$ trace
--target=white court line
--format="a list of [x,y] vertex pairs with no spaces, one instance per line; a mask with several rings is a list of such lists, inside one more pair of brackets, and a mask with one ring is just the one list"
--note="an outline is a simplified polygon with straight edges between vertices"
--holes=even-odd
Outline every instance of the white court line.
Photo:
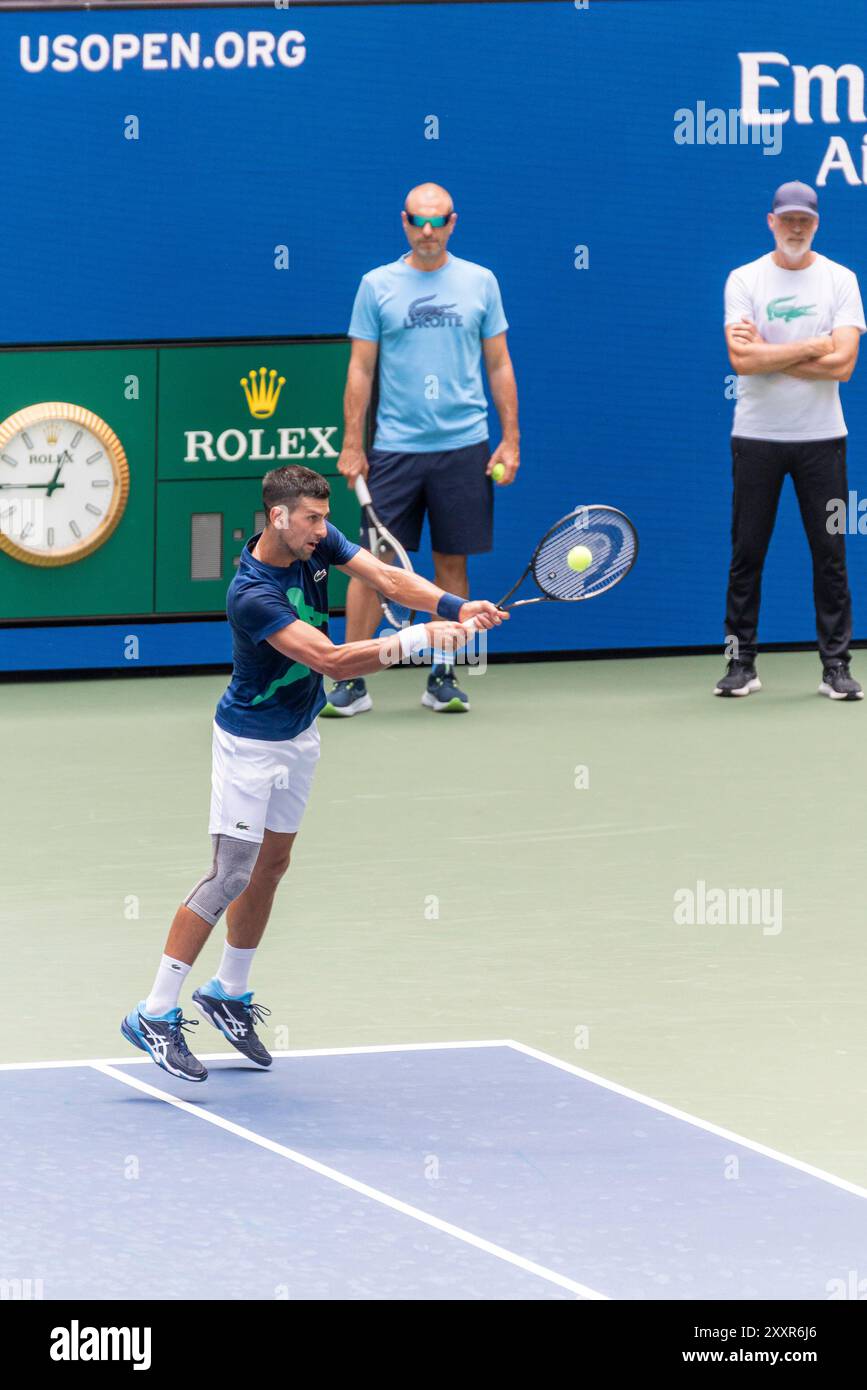
[[786,1165],[857,1196],[867,1199],[867,1189],[812,1165],[665,1103],[578,1067],[528,1045],[510,1039],[506,1046],[655,1110]]
[[582,1299],[607,1301],[608,1296],[401,1200],[393,1197],[320,1162],[238,1124],[171,1095],[107,1064],[93,1063],[94,1069],[133,1088],[235,1135],[393,1210],[409,1217],[551,1283],[572,1292]]
[[[449,1049],[510,1047],[515,1046],[509,1039],[496,1040],[454,1041],[349,1046],[343,1047],[273,1051],[271,1056],[284,1058],[299,1057],[334,1056],[360,1054]],[[0,1063],[0,1071],[28,1070],[81,1067],[99,1067],[103,1065],[131,1065],[152,1063],[150,1056],[129,1056],[110,1058]],[[213,1054],[195,1053],[201,1060],[216,1061],[232,1059],[238,1061],[237,1052],[228,1050]]]

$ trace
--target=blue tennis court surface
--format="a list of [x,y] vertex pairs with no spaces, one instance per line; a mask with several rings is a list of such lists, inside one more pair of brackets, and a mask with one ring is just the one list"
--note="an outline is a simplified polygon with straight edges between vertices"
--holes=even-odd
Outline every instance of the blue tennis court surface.
[[90,1063],[0,1068],[0,1101],[6,1113],[2,1182],[2,1279],[41,1279],[45,1298],[345,1298],[567,1299],[598,1296],[620,1299],[826,1299],[828,1282],[867,1264],[867,1193],[648,1102],[516,1044],[498,1043],[280,1055],[268,1073],[221,1055],[200,1087],[175,1081],[148,1062]]

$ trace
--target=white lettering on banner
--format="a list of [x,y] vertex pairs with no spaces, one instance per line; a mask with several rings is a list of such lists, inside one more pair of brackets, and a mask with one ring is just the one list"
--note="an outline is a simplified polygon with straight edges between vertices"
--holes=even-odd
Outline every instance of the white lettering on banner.
[[219,459],[225,462],[236,462],[246,457],[252,462],[291,461],[306,458],[337,458],[340,451],[329,442],[339,429],[337,425],[330,426],[279,427],[274,434],[263,440],[267,431],[263,427],[253,428],[246,432],[236,428],[226,429],[215,437],[213,432],[205,429],[184,431],[185,444],[184,463],[208,462],[212,463]]
[[825,123],[839,123],[839,82],[844,79],[848,85],[847,119],[852,122],[867,122],[864,106],[864,71],[856,65],[844,64],[835,69],[823,63],[808,69],[803,65],[791,64],[785,55],[775,52],[738,53],[741,66],[741,119],[748,124],[782,124],[790,119],[792,110],[765,111],[760,108],[761,88],[766,87],[780,88],[781,82],[776,76],[761,73],[762,64],[791,69],[793,86],[794,120],[800,124],[812,124],[811,97],[814,82],[819,84],[821,121]]
[[[215,36],[212,52],[202,53],[201,36],[198,32],[146,33],[90,34],[80,38],[71,34],[39,35],[22,34],[19,43],[19,65],[26,73],[39,73],[49,70],[62,74],[82,68],[88,72],[115,71],[135,62],[145,71],[177,70],[181,67],[232,70],[240,67],[295,68],[304,63],[307,55],[306,38],[299,30],[291,29],[276,35],[267,31],[226,31]],[[168,46],[169,57],[162,51]]]
[[[865,78],[863,68],[853,63],[844,63],[835,68],[823,62],[810,67],[791,62],[787,55],[776,51],[739,52],[741,75],[741,118],[744,123],[762,127],[780,125],[792,119],[795,125],[811,125],[817,118],[824,124],[839,124],[843,118],[854,125],[867,122],[865,107]],[[818,187],[826,186],[829,174],[838,173],[848,186],[863,186],[867,181],[867,135],[861,141],[860,173],[844,136],[831,136],[814,181]],[[763,89],[770,88],[778,92],[786,81],[791,104],[784,109],[775,98],[776,110],[765,110],[761,105]],[[777,75],[766,70],[777,68]]]
[[769,75],[760,76],[760,66],[762,62],[789,65],[784,55],[774,52],[757,52],[738,54],[741,65],[741,117],[745,124],[755,123],[765,125],[781,124],[789,119],[790,111],[760,112],[759,103],[762,87],[780,87],[779,79]]

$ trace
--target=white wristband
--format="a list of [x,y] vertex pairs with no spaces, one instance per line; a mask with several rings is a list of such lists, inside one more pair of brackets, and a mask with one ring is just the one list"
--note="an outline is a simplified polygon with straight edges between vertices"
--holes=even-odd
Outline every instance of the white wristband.
[[426,649],[429,645],[428,633],[425,624],[417,624],[406,628],[401,629],[398,634],[401,657],[405,658]]

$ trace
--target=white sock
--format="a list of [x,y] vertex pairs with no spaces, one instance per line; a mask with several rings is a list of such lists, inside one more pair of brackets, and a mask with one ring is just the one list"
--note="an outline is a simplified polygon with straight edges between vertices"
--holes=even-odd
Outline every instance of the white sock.
[[177,1006],[182,985],[192,967],[188,964],[164,954],[161,960],[151,991],[145,1003],[145,1013],[155,1017],[166,1013]]
[[226,941],[224,945],[222,958],[216,977],[225,992],[230,995],[240,995],[247,992],[249,975],[256,948],[234,948]]

